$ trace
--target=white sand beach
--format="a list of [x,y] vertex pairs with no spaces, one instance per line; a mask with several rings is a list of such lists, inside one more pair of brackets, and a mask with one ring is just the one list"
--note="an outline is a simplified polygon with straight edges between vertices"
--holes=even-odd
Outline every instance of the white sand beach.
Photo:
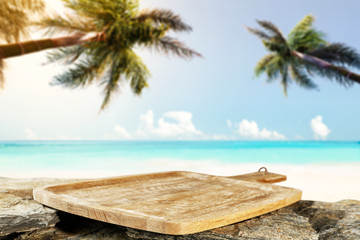
[[[316,200],[320,201],[333,202],[345,199],[351,199],[360,200],[360,164],[356,163],[351,164],[322,164],[294,165],[276,164],[266,165],[269,171],[282,174],[287,175],[287,181],[277,184],[299,189],[303,191],[303,200]],[[263,165],[255,164],[223,164],[216,162],[192,161],[192,162],[161,160],[148,161],[142,168],[135,171],[129,171],[125,174],[134,174],[154,172],[179,170],[184,171],[191,171],[223,176],[238,175],[256,171]],[[19,178],[37,178],[41,177],[54,178],[98,178],[125,175],[119,174],[113,169],[108,171],[58,171],[18,172],[0,172],[0,177]]]

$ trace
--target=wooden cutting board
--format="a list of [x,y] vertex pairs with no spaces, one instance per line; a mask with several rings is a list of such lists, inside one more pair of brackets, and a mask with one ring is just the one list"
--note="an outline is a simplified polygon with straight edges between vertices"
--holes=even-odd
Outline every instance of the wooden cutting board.
[[261,182],[277,182],[285,180],[286,176],[264,172],[228,177],[223,177],[190,172],[175,171],[177,172],[167,172],[119,177],[37,188],[33,190],[34,199],[39,202],[50,207],[78,215],[106,222],[143,230],[166,234],[179,235],[194,233],[231,224],[270,212],[289,205],[300,200],[302,195],[300,190],[274,185]]

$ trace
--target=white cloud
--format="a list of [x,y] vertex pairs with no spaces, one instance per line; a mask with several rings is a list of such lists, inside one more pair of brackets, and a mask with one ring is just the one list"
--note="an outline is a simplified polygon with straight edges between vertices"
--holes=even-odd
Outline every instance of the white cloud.
[[131,137],[131,136],[127,131],[127,130],[119,125],[115,125],[114,128],[114,129],[118,136],[122,139],[130,139]]
[[267,130],[265,127],[261,131],[255,121],[249,121],[245,119],[239,123],[238,132],[242,137],[259,140],[284,140],[287,138],[282,134],[281,134],[276,131]]
[[137,132],[138,137],[142,138],[169,139],[200,139],[204,137],[203,133],[199,129],[198,131],[192,122],[192,113],[183,111],[172,111],[164,113],[162,117],[157,121],[157,126],[155,126],[154,114],[152,110],[148,110],[147,113],[140,116],[140,124],[139,128]]
[[146,132],[153,131],[154,127],[154,115],[152,110],[148,110],[148,112],[144,114],[140,115],[140,125],[139,129],[146,131]]
[[319,115],[312,119],[310,124],[312,129],[313,130],[315,139],[320,139],[325,140],[330,133],[331,131],[322,121],[322,116]]
[[38,138],[36,134],[32,129],[28,128],[25,129],[26,139],[31,140],[37,140]]
[[286,140],[287,138],[282,134],[274,130],[269,130],[265,128],[260,129],[258,125],[255,121],[249,121],[244,119],[238,124],[234,123],[230,120],[226,120],[226,123],[229,128],[235,131],[235,134],[228,135],[222,134],[205,134],[196,128],[192,121],[192,113],[185,111],[173,111],[165,112],[160,118],[156,119],[152,110],[149,110],[145,113],[140,115],[139,120],[139,125],[135,132],[131,132],[119,125],[115,125],[114,129],[117,135],[112,134],[104,136],[104,138],[110,139],[118,139],[119,135],[123,139],[130,139],[169,140],[235,140],[240,138],[242,139],[265,140]]
[[231,121],[232,120],[227,120],[226,122],[228,127],[231,128],[232,128],[232,124],[233,125]]

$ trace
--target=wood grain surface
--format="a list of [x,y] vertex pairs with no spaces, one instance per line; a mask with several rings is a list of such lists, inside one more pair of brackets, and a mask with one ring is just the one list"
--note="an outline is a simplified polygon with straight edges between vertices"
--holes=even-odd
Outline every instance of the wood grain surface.
[[88,181],[69,184],[36,188],[33,193],[35,200],[50,207],[78,215],[102,221],[138,229],[173,235],[180,235],[194,233],[231,224],[270,212],[301,200],[301,190],[264,183],[255,182],[264,177],[263,173],[254,173],[257,177],[251,176],[254,182],[239,180],[242,176],[222,177],[190,172],[181,172],[177,171],[112,178]]
[[286,179],[288,178],[284,175],[269,172],[265,171],[260,171],[252,173],[251,173],[234,176],[226,177],[228,178],[246,181],[256,182],[265,183],[276,183],[284,181],[288,180]]

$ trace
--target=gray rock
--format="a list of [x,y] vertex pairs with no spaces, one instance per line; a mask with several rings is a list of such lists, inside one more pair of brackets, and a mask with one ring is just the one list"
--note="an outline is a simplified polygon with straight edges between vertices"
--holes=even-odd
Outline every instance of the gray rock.
[[126,228],[93,220],[58,211],[60,221],[55,227],[39,229],[39,230],[24,233],[12,239],[21,240],[60,240],[64,239],[71,240],[95,240],[99,239],[104,240],[131,240],[127,236],[125,232]]
[[[58,183],[58,179],[14,179],[0,178],[0,237],[8,235],[12,233],[30,231],[47,227],[53,227],[59,220],[56,212],[57,211],[46,207],[34,201],[32,197],[32,189],[37,186],[40,186]],[[62,182],[68,182],[72,180],[62,180]]]
[[307,218],[297,214],[289,207],[279,210],[253,219],[229,226],[217,229],[212,230],[212,231],[223,235],[230,236],[234,239],[318,239],[318,234],[312,227]]
[[179,236],[165,235],[118,226],[81,217],[48,208],[36,203],[32,198],[32,187],[56,183],[72,182],[75,180],[41,179],[27,179],[21,180],[0,178],[0,221],[0,239],[33,240],[58,240],[62,239],[73,240],[81,239],[88,240],[102,239],[109,240],[157,240],[247,240],[288,239],[296,240],[306,240],[318,239],[335,240],[360,240],[360,201],[352,200],[345,200],[334,203],[307,201],[301,201],[290,206],[265,215],[231,225],[195,234]]
[[360,240],[360,201],[354,200],[343,200],[335,203],[303,201],[293,206],[293,209],[296,213],[309,219],[309,223],[312,225],[313,229],[319,233],[319,239],[324,240],[334,240],[353,239]]

